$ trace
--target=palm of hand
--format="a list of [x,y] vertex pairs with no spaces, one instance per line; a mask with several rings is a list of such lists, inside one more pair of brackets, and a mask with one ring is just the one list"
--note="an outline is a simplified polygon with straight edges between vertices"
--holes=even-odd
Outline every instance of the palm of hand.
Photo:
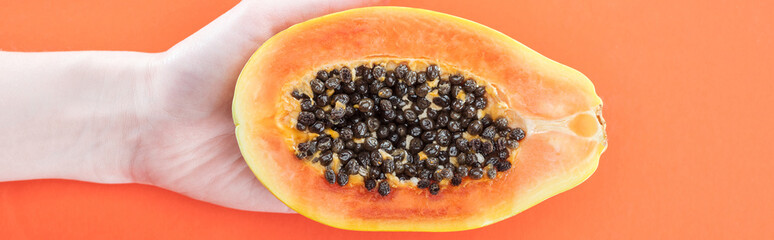
[[[133,168],[134,176],[138,182],[150,184],[181,193],[193,198],[232,208],[256,211],[293,212],[274,197],[255,177],[242,158],[236,141],[230,108],[235,82],[242,67],[254,50],[278,28],[329,12],[366,4],[359,1],[311,1],[307,3],[273,3],[256,6],[243,2],[195,34],[166,52],[158,55],[152,65],[147,87],[148,96],[138,98],[148,102],[145,133],[138,145]],[[294,16],[281,16],[284,11]],[[263,17],[270,14],[274,19]]]

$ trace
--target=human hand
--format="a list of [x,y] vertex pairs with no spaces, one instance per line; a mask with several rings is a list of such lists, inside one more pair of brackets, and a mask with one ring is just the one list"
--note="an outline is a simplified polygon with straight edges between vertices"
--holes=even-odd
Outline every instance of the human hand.
[[193,198],[232,208],[252,211],[293,212],[274,197],[255,177],[241,156],[234,133],[234,125],[231,116],[231,104],[236,80],[246,61],[261,43],[277,32],[291,25],[314,17],[341,10],[375,4],[375,1],[353,0],[305,0],[301,1],[244,1],[205,27],[167,51],[152,57],[149,75],[145,83],[141,83],[136,98],[138,102],[138,120],[142,129],[131,166],[131,174],[135,181],[160,187],[186,195]]

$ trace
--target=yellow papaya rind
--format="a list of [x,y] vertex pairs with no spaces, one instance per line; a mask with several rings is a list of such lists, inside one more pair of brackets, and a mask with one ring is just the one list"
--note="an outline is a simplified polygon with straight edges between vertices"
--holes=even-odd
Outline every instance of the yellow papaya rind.
[[[595,171],[601,154],[606,148],[605,127],[601,118],[601,100],[595,93],[593,84],[580,72],[546,58],[503,34],[476,23],[449,15],[425,10],[397,7],[372,7],[341,12],[314,19],[294,26],[276,35],[261,46],[249,60],[239,78],[235,93],[233,112],[239,146],[247,163],[262,183],[283,202],[299,213],[324,224],[343,229],[378,231],[455,231],[476,228],[496,222],[516,214],[548,198],[580,184]],[[250,84],[259,81],[264,81],[265,65],[271,61],[274,53],[288,49],[278,45],[297,34],[334,22],[369,14],[374,14],[432,18],[439,22],[452,23],[461,28],[468,28],[497,44],[511,51],[505,53],[522,60],[520,68],[529,72],[515,80],[508,79],[503,82],[509,90],[519,87],[506,85],[517,80],[529,79],[562,85],[555,89],[519,89],[535,96],[547,95],[536,91],[564,91],[569,89],[582,97],[554,100],[538,97],[534,100],[517,97],[507,100],[521,116],[537,122],[571,117],[588,112],[595,114],[599,119],[593,127],[597,129],[591,137],[572,134],[579,131],[536,131],[537,128],[527,128],[528,137],[523,141],[512,170],[492,182],[510,183],[509,179],[522,179],[524,183],[514,190],[513,198],[496,205],[481,208],[479,212],[445,218],[436,216],[423,219],[419,216],[393,219],[358,217],[360,212],[339,211],[347,214],[337,214],[341,207],[330,206],[324,202],[312,203],[300,196],[305,188],[313,188],[320,182],[325,182],[321,178],[316,182],[302,176],[319,178],[319,173],[314,173],[301,167],[297,173],[290,176],[276,176],[271,170],[282,169],[277,161],[287,161],[293,158],[287,147],[277,140],[281,136],[268,136],[279,132],[261,128],[271,125],[272,104],[277,95],[260,96],[266,93],[276,92],[283,81],[290,81],[315,69],[320,63],[291,71],[282,79],[272,79],[276,84]],[[535,162],[551,163],[544,155],[567,156],[571,161],[556,158],[553,164],[565,164],[548,171],[530,172],[529,165]],[[562,148],[563,144],[577,147],[572,149]],[[580,124],[581,128],[592,127],[587,124]],[[530,148],[541,150],[535,153]],[[473,66],[470,71],[477,72]],[[550,146],[553,150],[545,150]],[[488,189],[479,187],[473,189]]]

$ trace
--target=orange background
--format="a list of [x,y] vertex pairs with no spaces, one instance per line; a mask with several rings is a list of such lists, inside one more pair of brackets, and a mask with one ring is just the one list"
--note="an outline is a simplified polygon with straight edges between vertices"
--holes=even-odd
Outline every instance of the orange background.
[[[341,239],[355,237],[362,239],[494,239],[498,238],[561,239],[613,238],[618,239],[752,239],[774,239],[774,143],[774,18],[772,1],[507,1],[395,1],[391,4],[425,8],[457,15],[497,29],[551,58],[580,70],[592,79],[605,103],[604,115],[607,120],[610,145],[594,175],[578,187],[548,200],[514,217],[481,229],[455,233],[375,233],[344,231],[318,224],[301,216],[237,211],[189,199],[181,195],[149,186],[133,185],[105,185],[59,180],[46,180],[0,183],[0,238],[73,239],[155,238],[218,239],[244,238],[263,239],[290,237],[299,239],[322,238]],[[177,0],[160,1],[38,0],[0,0],[0,49],[13,51],[106,50],[163,51],[203,26],[234,5],[237,1]]]

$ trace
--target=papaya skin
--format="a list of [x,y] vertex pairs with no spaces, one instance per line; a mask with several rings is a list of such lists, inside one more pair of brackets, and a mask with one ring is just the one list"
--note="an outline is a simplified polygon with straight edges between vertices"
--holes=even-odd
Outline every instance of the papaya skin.
[[[472,21],[432,11],[401,7],[370,7],[335,13],[295,25],[279,33],[264,43],[252,56],[241,73],[236,86],[232,111],[241,152],[257,178],[279,199],[298,213],[324,224],[342,229],[374,231],[458,231],[485,226],[512,216],[550,197],[575,187],[589,177],[597,168],[600,156],[607,146],[604,121],[601,114],[601,100],[596,94],[592,82],[579,72],[549,59],[501,33]],[[498,89],[498,97],[528,133],[512,157],[513,167],[493,180],[467,180],[461,186],[445,188],[437,196],[413,187],[403,187],[393,182],[393,192],[384,198],[362,187],[362,178],[355,177],[344,187],[326,183],[318,169],[307,163],[296,159],[284,137],[288,134],[280,116],[283,112],[279,107],[292,82],[307,79],[323,66],[360,61],[377,57],[420,59],[445,64],[470,73]]]

